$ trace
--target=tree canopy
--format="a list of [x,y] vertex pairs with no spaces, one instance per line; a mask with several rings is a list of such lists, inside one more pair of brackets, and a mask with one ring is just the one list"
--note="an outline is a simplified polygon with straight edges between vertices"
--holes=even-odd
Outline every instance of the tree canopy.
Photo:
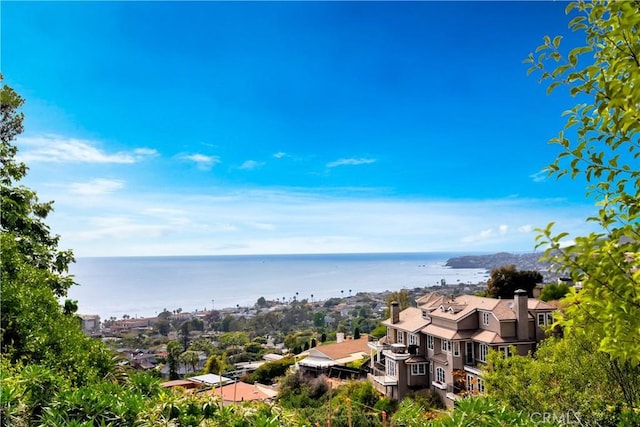
[[[587,183],[586,194],[597,205],[597,213],[586,220],[597,230],[585,236],[570,236],[564,232],[556,233],[552,223],[539,232],[538,245],[547,247],[546,257],[554,264],[567,270],[574,282],[582,284],[581,292],[572,291],[566,298],[565,316],[561,320],[563,327],[582,331],[600,338],[599,351],[640,364],[640,231],[638,226],[640,217],[640,1],[602,1],[587,2],[582,0],[568,4],[567,12],[575,15],[568,25],[571,29],[584,35],[584,44],[568,51],[562,47],[562,36],[545,36],[544,43],[525,61],[531,64],[529,71],[539,73],[540,81],[548,82],[547,93],[562,86],[581,102],[563,114],[567,117],[564,129],[549,142],[559,145],[561,152],[547,168],[548,177],[583,177]],[[573,244],[565,245],[570,238]]]
[[521,289],[525,290],[530,298],[533,296],[533,290],[537,284],[542,282],[543,278],[539,272],[535,271],[524,270],[518,271],[514,265],[510,265],[497,268],[492,270],[489,280],[487,282],[487,296],[494,298],[513,298],[516,290]]
[[0,300],[0,337],[3,359],[7,359],[15,367],[22,363],[33,363],[67,372],[66,378],[76,384],[82,384],[93,379],[107,376],[113,369],[111,355],[101,343],[85,336],[80,329],[80,320],[74,315],[78,305],[73,301],[66,301],[62,307],[58,299],[65,297],[67,290],[74,282],[68,272],[68,266],[73,260],[72,252],[58,250],[59,236],[53,235],[45,221],[53,206],[52,202],[41,203],[34,191],[19,184],[20,180],[26,176],[27,168],[25,164],[16,160],[17,148],[13,141],[23,130],[23,115],[19,110],[25,101],[11,88],[4,84],[0,90],[1,106],[0,129],[0,193],[2,212],[0,216],[1,247],[0,251],[2,296]]

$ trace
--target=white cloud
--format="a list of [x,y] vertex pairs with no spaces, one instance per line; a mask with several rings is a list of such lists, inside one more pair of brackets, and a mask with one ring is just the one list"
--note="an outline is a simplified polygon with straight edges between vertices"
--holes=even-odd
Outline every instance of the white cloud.
[[276,227],[272,224],[266,223],[250,222],[245,224],[248,226],[254,228],[258,230],[267,231],[271,231],[276,229]]
[[197,153],[195,154],[184,154],[179,156],[179,158],[185,160],[190,161],[195,163],[199,169],[205,170],[209,170],[217,164],[221,163],[220,157],[216,156],[211,156]]
[[573,206],[545,200],[508,199],[483,201],[404,200],[378,197],[369,193],[350,193],[342,195],[317,189],[312,191],[245,189],[231,192],[218,188],[210,190],[209,194],[190,194],[150,192],[133,194],[123,190],[91,199],[64,191],[58,187],[45,187],[46,191],[60,194],[41,194],[42,199],[56,199],[56,210],[50,218],[53,231],[61,235],[63,247],[73,248],[78,256],[174,255],[360,252],[417,252],[434,251],[461,252],[534,250],[535,243],[529,224],[541,227],[554,220],[559,230],[569,231],[573,235],[584,235],[591,225],[580,219],[592,215],[591,206]]
[[331,168],[347,165],[356,165],[371,164],[376,162],[376,159],[366,158],[344,158],[331,162],[327,163],[326,167]]
[[248,160],[244,162],[239,166],[239,169],[246,170],[250,170],[258,168],[264,165],[266,163],[262,162],[258,162],[254,160]]
[[130,164],[138,162],[150,157],[158,155],[156,149],[144,148],[138,148],[131,151],[124,151],[109,153],[98,147],[98,142],[55,135],[46,135],[33,137],[21,137],[17,142],[20,148],[18,159],[28,163],[43,162],[66,163],[103,163]]
[[99,179],[95,179],[85,183],[74,183],[70,184],[69,189],[70,193],[86,196],[96,196],[114,192],[123,188],[124,186],[124,182],[119,180]]
[[519,226],[517,230],[522,233],[528,233],[532,232],[534,227],[532,225],[528,224]]
[[279,159],[284,157],[287,156],[287,153],[283,152],[278,152],[274,154],[273,153],[273,157]]
[[546,181],[547,177],[547,171],[543,170],[530,175],[529,174],[529,178],[530,178],[535,182],[542,182]]

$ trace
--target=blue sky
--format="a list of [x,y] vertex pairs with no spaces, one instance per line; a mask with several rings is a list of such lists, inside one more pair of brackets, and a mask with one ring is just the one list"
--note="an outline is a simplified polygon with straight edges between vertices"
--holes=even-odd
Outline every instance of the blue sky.
[[581,42],[568,31],[563,2],[185,2],[2,2],[2,71],[7,82],[25,98],[25,133],[19,138],[20,156],[31,168],[25,184],[37,190],[43,200],[55,199],[55,213],[48,219],[54,232],[62,235],[62,246],[73,248],[78,256],[441,251],[481,252],[534,250],[534,229],[554,220],[561,229],[584,235],[593,206],[584,196],[584,182],[545,180],[540,173],[559,151],[547,143],[563,126],[561,113],[576,102],[563,92],[548,96],[521,61],[542,42],[543,35],[564,34],[567,47]]

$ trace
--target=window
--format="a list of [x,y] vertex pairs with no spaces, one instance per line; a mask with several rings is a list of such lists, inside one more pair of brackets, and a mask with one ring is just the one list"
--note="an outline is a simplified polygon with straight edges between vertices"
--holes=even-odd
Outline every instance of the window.
[[486,361],[486,357],[488,353],[488,346],[485,344],[480,344],[479,347],[479,351],[478,360],[484,362]]
[[427,310],[422,310],[422,316],[423,318],[428,320],[429,319],[428,312]]
[[419,345],[419,338],[417,334],[412,334],[414,333],[410,334],[409,335],[409,345]]
[[427,335],[427,348],[431,350],[435,349],[434,348],[434,337],[430,335]]
[[454,356],[459,357],[460,355],[460,344],[458,341],[454,341],[453,344],[453,352]]
[[477,380],[477,384],[479,393],[484,393],[485,390],[483,380],[482,378],[478,378]]
[[419,363],[415,364],[411,364],[411,375],[425,375],[426,373],[426,368],[425,363]]
[[438,367],[437,369],[436,367],[436,381],[442,384],[446,383],[445,382],[445,371],[442,367]]
[[397,333],[397,343],[402,344],[404,343],[404,332],[398,330]]
[[482,322],[484,326],[489,325],[489,317],[491,315],[487,312],[482,312]]
[[466,379],[467,391],[471,392],[471,393],[475,392],[476,386],[476,381],[473,375],[467,374]]
[[468,365],[473,365],[474,363],[474,343],[471,341],[466,341],[465,356],[465,363]]
[[450,354],[451,352],[451,342],[448,340],[442,339],[441,342],[441,348],[442,352]]
[[504,353],[505,357],[510,357],[511,355],[510,347],[506,346],[499,346],[498,349],[498,351]]
[[553,314],[551,313],[546,313],[546,317],[547,325],[552,325],[554,323],[553,318]]
[[545,313],[538,313],[537,316],[537,322],[538,326],[544,326],[545,324]]
[[388,359],[387,358],[386,374],[389,376],[395,377],[396,375],[396,362],[392,360]]

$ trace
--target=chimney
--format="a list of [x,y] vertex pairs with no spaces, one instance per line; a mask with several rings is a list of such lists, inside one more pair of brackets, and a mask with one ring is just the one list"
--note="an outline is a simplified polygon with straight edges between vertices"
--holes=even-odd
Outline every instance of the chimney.
[[399,323],[400,306],[398,302],[394,300],[391,304],[390,315],[391,313],[391,323],[394,324]]
[[345,334],[343,333],[337,333],[336,336],[336,341],[337,343],[341,343],[344,342],[345,338]]
[[514,308],[516,316],[517,338],[520,341],[529,339],[528,312],[528,299],[527,292],[521,289],[517,289],[514,294]]

